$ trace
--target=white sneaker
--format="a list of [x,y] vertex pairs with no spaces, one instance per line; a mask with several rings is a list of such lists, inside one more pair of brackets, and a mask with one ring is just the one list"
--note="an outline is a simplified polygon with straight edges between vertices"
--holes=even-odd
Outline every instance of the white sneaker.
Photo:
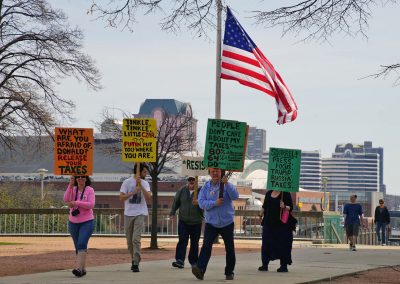
[[380,245],[385,246],[386,246],[386,243],[383,243]]

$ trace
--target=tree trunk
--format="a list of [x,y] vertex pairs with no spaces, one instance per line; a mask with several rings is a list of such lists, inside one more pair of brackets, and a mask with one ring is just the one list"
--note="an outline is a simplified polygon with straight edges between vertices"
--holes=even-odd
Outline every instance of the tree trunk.
[[152,208],[151,237],[150,249],[158,249],[157,236],[158,230],[157,226],[158,222],[158,187],[157,176],[155,177],[152,176]]

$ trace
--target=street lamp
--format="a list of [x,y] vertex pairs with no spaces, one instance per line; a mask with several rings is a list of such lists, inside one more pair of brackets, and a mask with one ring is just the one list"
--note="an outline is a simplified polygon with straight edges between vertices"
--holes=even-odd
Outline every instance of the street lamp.
[[324,198],[323,207],[323,211],[326,211],[327,207],[326,196],[326,191],[328,180],[328,178],[326,177],[322,177],[322,181],[324,192]]
[[44,184],[43,182],[45,173],[49,171],[48,170],[43,168],[39,169],[36,171],[39,173],[41,181],[41,200],[45,199],[44,198]]

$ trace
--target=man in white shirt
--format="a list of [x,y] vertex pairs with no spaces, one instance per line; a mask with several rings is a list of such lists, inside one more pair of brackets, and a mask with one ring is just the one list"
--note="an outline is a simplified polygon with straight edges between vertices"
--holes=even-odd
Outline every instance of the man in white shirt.
[[[134,272],[139,272],[139,267],[141,247],[141,236],[144,226],[144,218],[148,215],[147,202],[150,202],[152,195],[149,183],[144,179],[148,173],[147,165],[140,164],[140,177],[131,177],[127,179],[122,183],[120,191],[120,200],[124,202],[124,224],[127,241],[128,249],[131,256],[132,262],[131,270]],[[134,172],[137,173],[136,169],[137,165],[135,165]],[[140,187],[135,185],[140,184]]]

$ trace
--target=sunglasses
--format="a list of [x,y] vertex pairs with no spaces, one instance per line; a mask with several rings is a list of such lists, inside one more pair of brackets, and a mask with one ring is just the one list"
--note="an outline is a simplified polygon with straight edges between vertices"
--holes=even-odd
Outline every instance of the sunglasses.
[[85,176],[75,176],[76,179],[84,179],[87,177]]
[[385,204],[382,202],[378,203],[381,204]]

